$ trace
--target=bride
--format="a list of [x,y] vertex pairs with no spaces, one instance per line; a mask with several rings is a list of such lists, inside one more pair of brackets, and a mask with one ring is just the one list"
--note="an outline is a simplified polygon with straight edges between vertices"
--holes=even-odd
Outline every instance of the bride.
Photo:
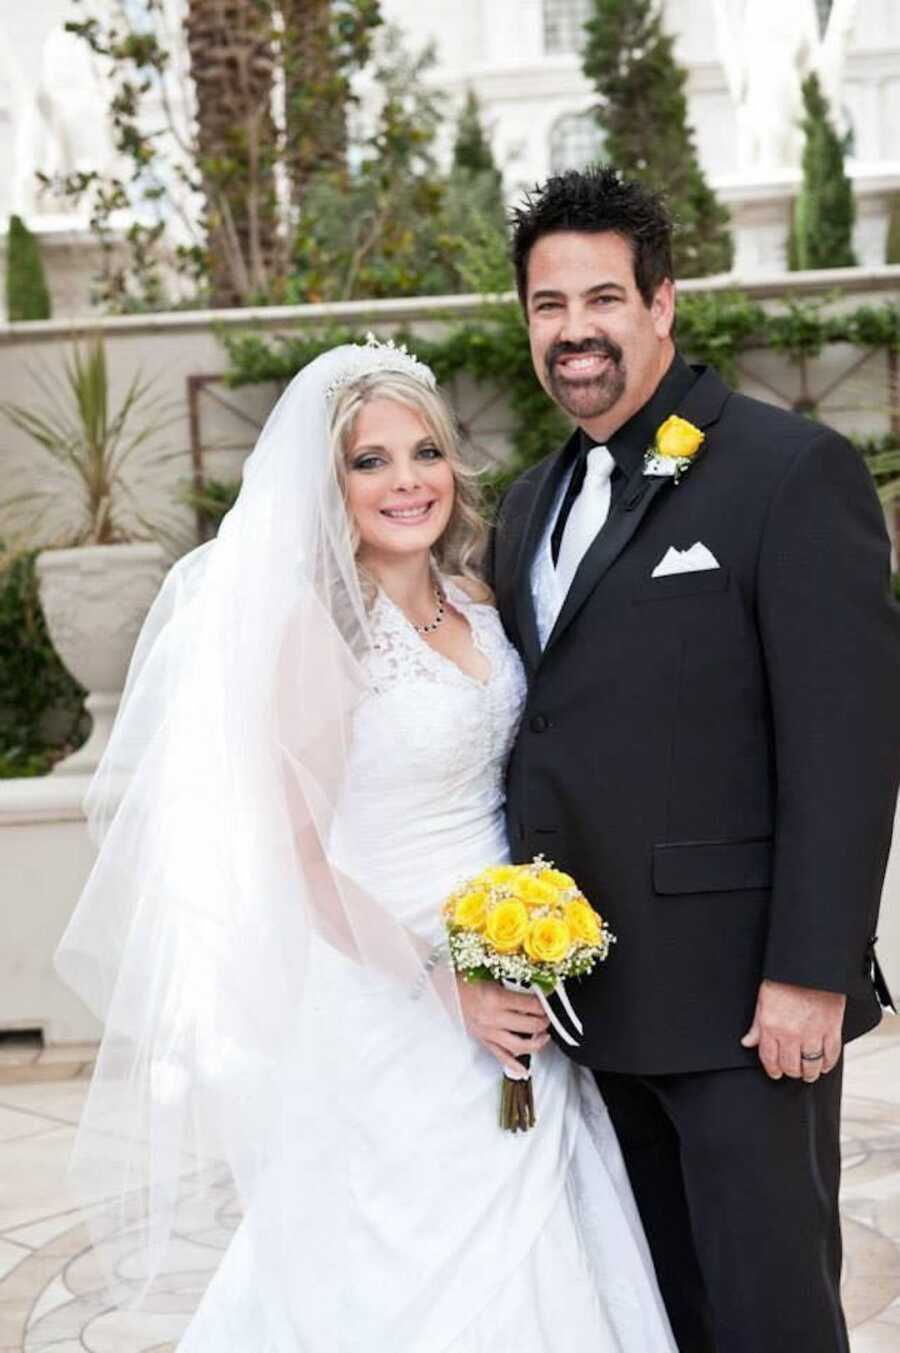
[[[454,978],[441,945],[440,903],[463,878],[507,858],[502,815],[504,765],[524,696],[524,676],[475,567],[483,536],[471,474],[461,463],[453,423],[429,369],[402,350],[373,342],[333,349],[306,367],[282,395],[246,465],[241,493],[217,538],[174,566],[140,636],[110,749],[90,790],[89,815],[102,843],[97,864],[57,956],[60,969],[106,1025],[72,1168],[89,1196],[119,1200],[94,1212],[95,1243],[116,1303],[159,1315],[179,1309],[224,1240],[218,1218],[235,1190],[242,1218],[178,1346],[181,1353],[672,1353],[674,1347],[616,1142],[592,1079],[550,1045],[536,998]],[[538,1126],[515,1136],[498,1128],[499,1062],[515,1075],[521,1053],[532,1053]]]

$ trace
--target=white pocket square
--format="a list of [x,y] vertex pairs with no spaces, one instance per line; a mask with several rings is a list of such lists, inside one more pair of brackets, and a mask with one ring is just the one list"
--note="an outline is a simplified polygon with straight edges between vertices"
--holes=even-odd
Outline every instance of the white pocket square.
[[688,572],[711,570],[720,568],[719,564],[712,552],[702,542],[695,542],[689,549],[681,551],[671,546],[652,572],[651,577],[655,578]]

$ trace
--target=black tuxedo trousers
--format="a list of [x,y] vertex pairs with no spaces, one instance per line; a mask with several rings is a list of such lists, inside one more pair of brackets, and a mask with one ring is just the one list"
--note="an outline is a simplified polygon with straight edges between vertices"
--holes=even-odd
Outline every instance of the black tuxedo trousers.
[[595,1073],[618,1137],[655,1264],[657,1278],[680,1353],[850,1353],[840,1298],[841,1244],[838,1203],[840,1169],[839,1132],[842,1067],[813,1084],[792,1080],[773,1081],[758,1067],[645,1078],[611,1073]]
[[[889,587],[889,547],[877,495],[856,449],[829,429],[733,392],[703,368],[676,411],[705,432],[704,446],[680,482],[648,478],[637,465],[579,568],[547,645],[539,646],[529,581],[531,564],[567,464],[565,450],[523,475],[504,498],[494,537],[491,572],[501,616],[528,669],[529,694],[507,774],[508,831],[514,860],[542,853],[573,874],[619,938],[606,964],[568,990],[586,1030],[579,1048],[565,1050],[598,1074],[623,1144],[682,1353],[845,1353],[840,1312],[832,1319],[839,1267],[837,1192],[838,1073],[814,1087],[766,1079],[754,1051],[742,1049],[762,978],[847,994],[845,1037],[855,1037],[879,1022],[873,943],[900,771],[900,625]],[[717,569],[652,576],[670,546],[685,551],[699,541],[715,556]],[[784,1278],[764,1312],[758,1303],[779,1264]]]

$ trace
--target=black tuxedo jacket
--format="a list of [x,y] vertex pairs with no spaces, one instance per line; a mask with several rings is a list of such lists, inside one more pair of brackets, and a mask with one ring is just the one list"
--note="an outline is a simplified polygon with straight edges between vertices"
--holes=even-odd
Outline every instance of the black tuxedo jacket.
[[[515,861],[543,853],[573,875],[619,937],[607,962],[569,991],[586,1027],[583,1044],[570,1055],[594,1068],[646,1074],[693,1071],[755,1063],[758,1054],[741,1049],[762,977],[847,993],[846,1037],[856,1036],[878,1022],[880,1011],[873,987],[874,934],[892,826],[900,759],[900,616],[889,592],[889,547],[880,506],[861,457],[845,439],[823,426],[730,391],[712,370],[702,369],[677,411],[705,431],[705,444],[680,483],[646,477],[638,464],[582,563],[545,649],[540,652],[531,597],[530,566],[567,461],[565,448],[516,480],[504,499],[493,543],[490,570],[502,621],[528,666],[529,694],[507,774],[508,830]],[[671,545],[683,550],[699,540],[716,556],[719,569],[654,578],[650,574]]]

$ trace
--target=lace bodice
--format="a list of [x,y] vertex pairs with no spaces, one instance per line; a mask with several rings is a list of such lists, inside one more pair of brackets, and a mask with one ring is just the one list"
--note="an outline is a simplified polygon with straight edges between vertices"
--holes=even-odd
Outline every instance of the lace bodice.
[[434,904],[459,879],[506,854],[502,823],[504,768],[525,698],[525,679],[520,660],[504,635],[495,607],[475,601],[449,579],[441,579],[449,601],[468,621],[474,642],[489,664],[489,676],[481,682],[427,644],[387,595],[379,592],[371,613],[372,649],[365,662],[371,692],[356,710],[346,789],[339,814],[339,853],[354,873],[388,893],[405,915],[413,898],[433,914]]

